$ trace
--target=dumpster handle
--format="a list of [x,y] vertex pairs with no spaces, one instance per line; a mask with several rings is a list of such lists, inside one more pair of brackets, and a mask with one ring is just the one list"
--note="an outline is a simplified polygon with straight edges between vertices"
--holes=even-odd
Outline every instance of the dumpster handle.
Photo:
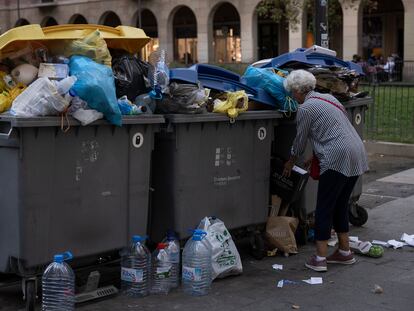
[[13,127],[10,127],[10,131],[9,129],[8,133],[0,133],[0,138],[6,139],[10,139],[9,138],[13,130]]
[[235,118],[231,117],[233,118],[229,118],[229,120],[230,124],[234,124],[236,122]]

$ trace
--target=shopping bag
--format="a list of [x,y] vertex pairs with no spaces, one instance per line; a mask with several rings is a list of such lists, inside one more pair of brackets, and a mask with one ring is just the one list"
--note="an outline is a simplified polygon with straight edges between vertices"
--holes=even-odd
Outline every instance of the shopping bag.
[[281,251],[285,253],[297,253],[297,246],[295,236],[295,232],[297,227],[299,223],[298,219],[293,217],[279,216],[270,216],[267,221],[266,226],[266,237],[269,244],[272,248],[276,248]]
[[197,228],[203,230],[208,233],[205,240],[212,251],[212,281],[216,278],[223,278],[230,275],[236,275],[241,274],[243,269],[241,259],[238,251],[233,240],[224,223],[220,219],[212,217],[204,217]]
[[310,170],[310,176],[315,180],[319,180],[320,176],[320,165],[319,160],[314,153],[311,163]]

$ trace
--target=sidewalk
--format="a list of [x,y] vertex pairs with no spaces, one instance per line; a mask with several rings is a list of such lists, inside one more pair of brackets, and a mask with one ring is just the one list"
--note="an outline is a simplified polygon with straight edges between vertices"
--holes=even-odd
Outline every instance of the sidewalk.
[[[414,304],[413,286],[414,282],[414,248],[405,247],[397,250],[386,249],[383,257],[379,259],[358,256],[356,265],[350,266],[329,265],[327,273],[312,272],[304,267],[304,262],[314,251],[313,245],[309,244],[299,248],[299,254],[287,258],[280,256],[266,258],[260,261],[255,260],[248,256],[244,256],[243,265],[244,270],[243,275],[214,281],[210,295],[203,297],[188,297],[179,290],[174,291],[167,296],[151,296],[141,299],[130,299],[120,295],[76,307],[80,311],[166,310],[197,311],[209,310],[244,311],[291,310],[293,305],[299,305],[301,310],[353,311],[358,310],[387,310],[412,311]],[[370,155],[370,172],[364,177],[363,194],[358,204],[368,208],[369,218],[368,223],[361,228],[351,227],[351,235],[357,236],[362,240],[380,240],[399,239],[402,233],[414,234],[414,169],[414,159]],[[25,310],[19,285],[12,288],[0,290],[0,310]],[[309,285],[301,281],[312,276],[323,277],[323,285]],[[288,284],[281,288],[277,288],[277,283],[281,278],[299,282],[296,284]],[[385,291],[381,294],[375,294],[371,291],[377,283]],[[283,271],[274,271],[271,266],[276,263],[283,264]]]

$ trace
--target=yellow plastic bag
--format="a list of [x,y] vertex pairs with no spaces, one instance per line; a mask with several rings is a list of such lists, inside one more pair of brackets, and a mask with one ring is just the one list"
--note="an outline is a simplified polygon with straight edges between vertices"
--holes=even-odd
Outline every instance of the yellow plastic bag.
[[100,31],[97,29],[82,39],[73,41],[68,44],[65,48],[65,52],[64,53],[67,58],[73,55],[80,55],[88,57],[98,63],[108,65],[106,66],[111,66],[111,62],[112,58],[108,49],[106,42],[102,37]]
[[26,88],[26,86],[22,84],[19,84],[15,86],[15,87],[8,91],[4,90],[4,91],[0,93],[0,113],[2,113],[10,109],[15,98],[23,92]]
[[241,90],[242,91],[230,92],[226,93],[226,100],[215,99],[214,103],[214,107],[213,112],[222,113],[226,113],[231,118],[236,118],[240,112],[246,111],[248,108],[248,97],[245,91]]

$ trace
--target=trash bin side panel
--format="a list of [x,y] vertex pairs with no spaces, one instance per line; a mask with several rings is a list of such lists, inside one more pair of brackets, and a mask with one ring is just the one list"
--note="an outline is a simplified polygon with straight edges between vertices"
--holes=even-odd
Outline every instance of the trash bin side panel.
[[[130,224],[128,206],[130,202],[128,185],[130,174],[140,174],[140,172],[130,172],[128,150],[130,143],[127,127],[120,128],[108,126],[91,126],[78,128],[65,133],[56,128],[25,129],[23,156],[23,195],[21,227],[22,235],[22,243],[21,258],[26,261],[27,266],[38,265],[49,261],[53,254],[70,249],[76,257],[91,255],[120,248],[127,245]],[[146,190],[137,191],[132,196],[138,196]]]
[[19,252],[19,242],[20,238],[19,233],[19,195],[18,191],[19,173],[19,148],[0,147],[0,230],[0,272],[9,272],[9,256],[17,256]]
[[[171,181],[154,200],[151,235],[155,239],[167,229],[172,227],[179,232],[181,238],[188,236],[188,229],[195,227],[204,216],[215,216],[224,221],[229,229],[264,222],[267,214],[268,189],[270,165],[270,149],[272,124],[272,120],[237,120],[235,124],[226,122],[190,123],[174,124],[174,137],[164,143],[174,150],[173,154],[162,149],[156,141],[155,154],[164,153],[164,159],[154,157],[169,164],[163,167],[154,161],[154,180],[162,181],[162,173],[159,168],[171,170]],[[161,217],[160,209],[170,208],[169,217]],[[158,197],[170,198],[172,202],[165,206]],[[160,191],[159,185],[155,191]]]

